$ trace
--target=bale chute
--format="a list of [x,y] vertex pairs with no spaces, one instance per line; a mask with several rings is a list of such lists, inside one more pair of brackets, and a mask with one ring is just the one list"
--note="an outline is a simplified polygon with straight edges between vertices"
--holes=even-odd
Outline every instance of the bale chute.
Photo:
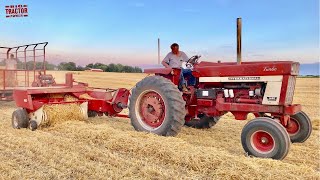
[[34,112],[29,114],[30,121],[31,120],[36,121],[37,127],[47,127],[52,126],[58,123],[65,121],[75,120],[80,121],[86,120],[88,117],[88,102],[84,102],[80,104],[75,103],[61,104],[57,104],[45,105],[40,108]]

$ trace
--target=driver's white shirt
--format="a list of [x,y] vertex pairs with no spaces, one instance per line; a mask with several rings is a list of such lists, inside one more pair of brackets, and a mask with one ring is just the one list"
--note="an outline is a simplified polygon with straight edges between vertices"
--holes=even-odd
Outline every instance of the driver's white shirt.
[[182,64],[182,62],[187,62],[189,58],[188,57],[183,51],[179,51],[179,53],[177,55],[171,52],[169,52],[163,60],[164,62],[168,63],[170,67],[175,68],[181,68]]

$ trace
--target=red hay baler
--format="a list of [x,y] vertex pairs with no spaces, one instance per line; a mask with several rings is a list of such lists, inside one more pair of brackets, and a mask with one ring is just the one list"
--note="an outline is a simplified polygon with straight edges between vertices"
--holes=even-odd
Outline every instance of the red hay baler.
[[125,108],[127,108],[128,99],[130,91],[124,88],[114,89],[103,89],[88,87],[88,84],[84,83],[75,82],[72,73],[66,73],[66,80],[65,84],[60,84],[55,86],[45,87],[34,87],[14,88],[13,97],[17,106],[20,107],[13,113],[12,120],[12,126],[17,129],[29,127],[31,130],[35,130],[41,124],[48,120],[46,113],[42,108],[46,105],[70,104],[71,103],[79,105],[81,112],[85,118],[105,115],[109,116],[128,117],[128,115],[122,114],[118,114]]

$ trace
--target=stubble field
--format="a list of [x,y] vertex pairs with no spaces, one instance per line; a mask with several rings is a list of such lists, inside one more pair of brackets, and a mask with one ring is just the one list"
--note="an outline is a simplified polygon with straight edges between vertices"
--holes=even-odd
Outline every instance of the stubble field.
[[[320,119],[319,110],[319,78],[298,78],[293,102],[303,104],[303,110],[309,115],[313,122],[313,132],[311,136],[304,144],[291,144],[291,148],[287,157],[281,161],[248,157],[244,154],[240,140],[241,129],[248,121],[239,121],[233,120],[233,116],[229,114],[222,117],[218,124],[211,129],[201,130],[184,127],[177,137],[164,137],[135,131],[131,125],[128,119],[103,117],[94,118],[84,122],[80,121],[67,121],[46,129],[38,130],[33,132],[27,129],[17,130],[11,128],[11,115],[16,105],[12,102],[0,102],[0,179],[131,179],[135,178],[144,179],[316,179],[320,179],[319,154],[320,143],[319,136],[319,123]],[[137,82],[147,75],[144,74],[76,72],[74,76],[76,80],[86,82],[95,87],[108,88],[116,88],[120,87],[131,88]],[[51,72],[58,82],[63,82],[65,72]]]

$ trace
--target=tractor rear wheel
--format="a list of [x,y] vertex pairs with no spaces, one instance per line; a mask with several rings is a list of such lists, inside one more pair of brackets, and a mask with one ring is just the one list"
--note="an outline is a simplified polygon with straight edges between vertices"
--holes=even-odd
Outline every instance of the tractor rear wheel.
[[279,123],[270,118],[261,117],[250,121],[244,127],[242,131],[241,138],[242,145],[245,151],[250,155],[257,157],[277,159],[280,160],[285,158],[289,150],[290,146],[290,139],[288,134],[285,128]]
[[12,127],[16,129],[25,128],[29,127],[28,126],[29,121],[28,114],[26,110],[22,108],[18,108],[20,109],[15,110],[12,115]]
[[202,129],[210,128],[214,126],[219,121],[220,117],[215,117],[209,116],[202,114],[203,115],[199,115],[197,116],[201,119],[195,120],[197,119],[193,119],[189,121],[186,121],[185,124],[186,126],[195,128]]
[[296,143],[301,143],[305,141],[310,137],[312,130],[312,126],[310,118],[302,111],[290,117],[290,121],[287,127],[286,128],[290,136],[291,142]]
[[185,122],[185,101],[183,100],[181,92],[178,89],[172,82],[165,78],[160,76],[149,76],[137,83],[135,88],[133,88],[132,93],[130,97],[129,112],[129,116],[131,120],[131,123],[137,131],[142,131],[154,133],[159,135],[168,136],[174,136],[178,134]]

